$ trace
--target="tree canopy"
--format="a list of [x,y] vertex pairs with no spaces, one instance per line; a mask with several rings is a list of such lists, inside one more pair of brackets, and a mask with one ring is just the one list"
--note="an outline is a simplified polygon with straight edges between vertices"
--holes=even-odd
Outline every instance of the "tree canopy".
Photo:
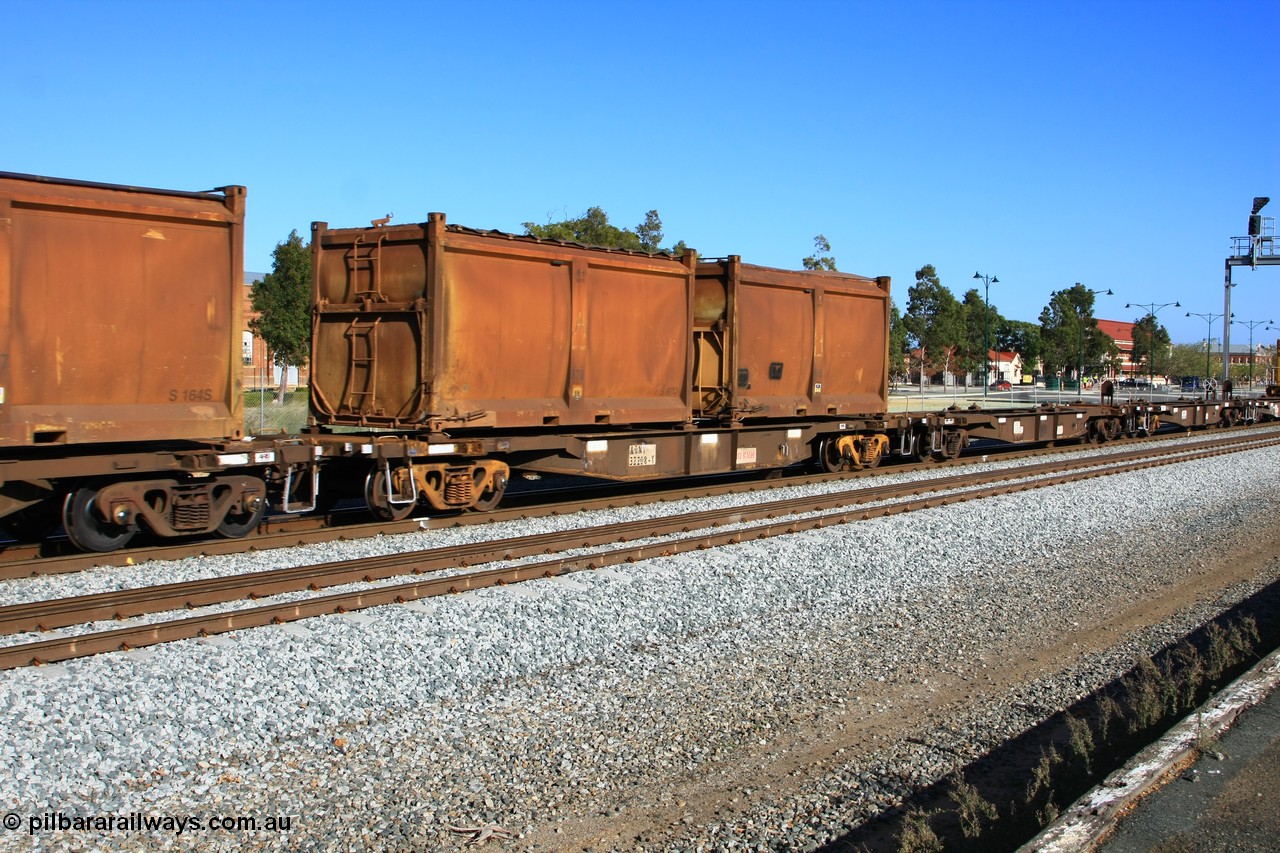
[[888,347],[889,359],[889,366],[888,371],[891,377],[896,376],[902,372],[904,361],[904,357],[908,349],[908,333],[903,321],[902,315],[895,302],[890,298],[890,326]]
[[996,308],[985,302],[983,296],[975,287],[967,291],[961,304],[961,312],[963,327],[963,338],[958,343],[958,363],[961,370],[982,374],[987,363],[987,353],[996,346],[998,329],[1005,321]]
[[1217,377],[1221,375],[1221,356],[1213,353],[1210,342],[1203,341],[1195,344],[1173,344],[1170,362],[1170,374],[1174,376]]
[[943,286],[933,265],[928,264],[915,272],[916,282],[909,288],[907,311],[902,320],[910,342],[921,350],[921,358],[924,363],[944,372],[954,372],[956,351],[964,340],[964,316],[961,306],[949,289]]
[[663,237],[663,226],[657,210],[650,210],[634,230],[618,227],[610,223],[608,215],[601,207],[593,206],[578,217],[539,225],[532,222],[522,223],[527,235],[545,239],[550,239],[587,245],[651,252],[665,251],[678,257],[684,253],[687,247],[683,240],[668,249],[660,248]]
[[282,398],[288,366],[302,367],[307,364],[310,343],[311,255],[308,245],[304,244],[296,229],[273,250],[273,271],[253,283],[251,294],[251,308],[260,315],[250,321],[250,329],[264,340],[273,355],[273,362],[281,368],[280,394]]
[[1046,375],[1062,371],[1076,374],[1080,373],[1082,357],[1085,370],[1097,370],[1105,356],[1114,358],[1118,353],[1113,340],[1101,331],[1093,314],[1095,293],[1078,282],[1071,287],[1054,292],[1040,315],[1042,351]]
[[1015,352],[1020,354],[1025,371],[1032,371],[1042,356],[1041,326],[1035,323],[1001,318],[1001,322],[997,326],[993,326],[995,349]]
[[1171,341],[1168,331],[1159,323],[1154,315],[1148,314],[1135,320],[1133,326],[1133,341],[1132,360],[1135,365],[1142,365],[1148,374],[1167,374],[1171,372]]
[[814,254],[802,259],[803,268],[807,270],[818,270],[837,271],[836,259],[830,255],[831,249],[830,243],[824,235],[819,234],[814,239]]

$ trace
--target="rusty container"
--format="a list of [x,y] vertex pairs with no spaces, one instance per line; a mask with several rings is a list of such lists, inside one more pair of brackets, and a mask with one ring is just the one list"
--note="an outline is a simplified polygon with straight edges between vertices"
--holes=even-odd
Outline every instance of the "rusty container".
[[157,440],[217,440],[242,436],[241,350],[244,187],[231,186],[208,192],[179,192],[0,173],[0,445],[18,447]]
[[887,412],[890,277],[873,278],[826,271],[791,271],[744,264],[738,256],[699,263],[695,323],[695,398],[699,413],[737,419],[872,415]]
[[330,230],[324,222],[313,223],[312,412],[318,424],[436,432],[472,428],[556,428],[594,425],[677,424],[689,421],[691,334],[696,256],[689,252],[684,262],[662,255],[594,248],[447,225],[445,215],[433,212],[425,224]]

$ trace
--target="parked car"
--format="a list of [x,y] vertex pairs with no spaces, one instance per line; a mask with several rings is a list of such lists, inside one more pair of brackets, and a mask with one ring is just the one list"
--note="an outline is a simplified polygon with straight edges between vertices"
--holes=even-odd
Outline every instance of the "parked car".
[[1012,386],[1010,382],[1005,380],[997,380],[989,385],[989,390],[1006,391],[1010,391]]
[[1185,391],[1201,389],[1202,385],[1201,379],[1197,377],[1184,377],[1181,382],[1181,389]]

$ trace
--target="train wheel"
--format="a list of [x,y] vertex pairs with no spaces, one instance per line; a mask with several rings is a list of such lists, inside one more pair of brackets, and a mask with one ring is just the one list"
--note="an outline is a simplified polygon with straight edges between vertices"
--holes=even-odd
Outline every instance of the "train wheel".
[[217,535],[230,539],[241,538],[255,531],[259,526],[266,509],[266,502],[262,500],[256,510],[250,510],[237,514],[229,511],[216,529]]
[[849,470],[850,466],[849,462],[843,455],[838,443],[838,437],[822,439],[818,452],[818,459],[821,469],[829,473],[841,473]]
[[399,521],[411,515],[416,506],[416,502],[400,503],[393,504],[389,500],[385,467],[375,465],[366,478],[365,485],[365,500],[370,510],[379,520],[388,521]]
[[490,480],[491,484],[489,488],[482,492],[473,504],[472,509],[482,512],[489,512],[497,508],[504,495],[507,484],[507,477],[498,474]]
[[68,494],[64,503],[62,517],[64,529],[68,537],[76,547],[83,551],[108,552],[121,548],[131,540],[137,531],[136,523],[124,527],[102,517],[93,504],[98,491],[91,488],[78,488]]
[[943,447],[942,456],[949,461],[958,458],[968,442],[967,432],[963,430],[944,433],[943,440]]
[[917,433],[914,437],[912,456],[917,462],[925,462],[933,460],[934,457],[931,446],[932,443],[930,435],[926,433]]

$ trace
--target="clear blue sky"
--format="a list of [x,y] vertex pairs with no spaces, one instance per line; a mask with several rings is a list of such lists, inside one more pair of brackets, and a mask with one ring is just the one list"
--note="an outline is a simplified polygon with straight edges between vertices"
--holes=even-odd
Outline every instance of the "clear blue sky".
[[[682,239],[705,255],[739,254],[750,263],[795,268],[824,233],[842,270],[891,277],[901,309],[917,268],[931,262],[958,297],[973,284],[974,270],[999,276],[990,300],[1007,317],[1035,321],[1051,292],[1079,282],[1117,294],[1099,298],[1098,316],[1129,321],[1143,312],[1123,305],[1182,301],[1158,314],[1177,342],[1202,339],[1208,324],[1184,313],[1223,311],[1223,261],[1257,194],[1276,198],[1266,212],[1280,217],[1279,0],[1212,2],[557,2],[397,3],[79,2],[0,0],[7,37],[0,68],[4,110],[0,170],[189,190],[239,183],[248,186],[247,269],[269,271],[271,249],[295,228],[306,237],[312,219],[354,227],[392,211],[400,224],[443,210],[453,223],[519,232],[522,222],[566,218],[597,204],[620,226],[634,227],[650,208],[660,211],[668,244]],[[1280,269],[1236,270],[1232,305],[1238,319],[1280,319]],[[1249,330],[1236,326],[1231,340],[1246,343]]]

